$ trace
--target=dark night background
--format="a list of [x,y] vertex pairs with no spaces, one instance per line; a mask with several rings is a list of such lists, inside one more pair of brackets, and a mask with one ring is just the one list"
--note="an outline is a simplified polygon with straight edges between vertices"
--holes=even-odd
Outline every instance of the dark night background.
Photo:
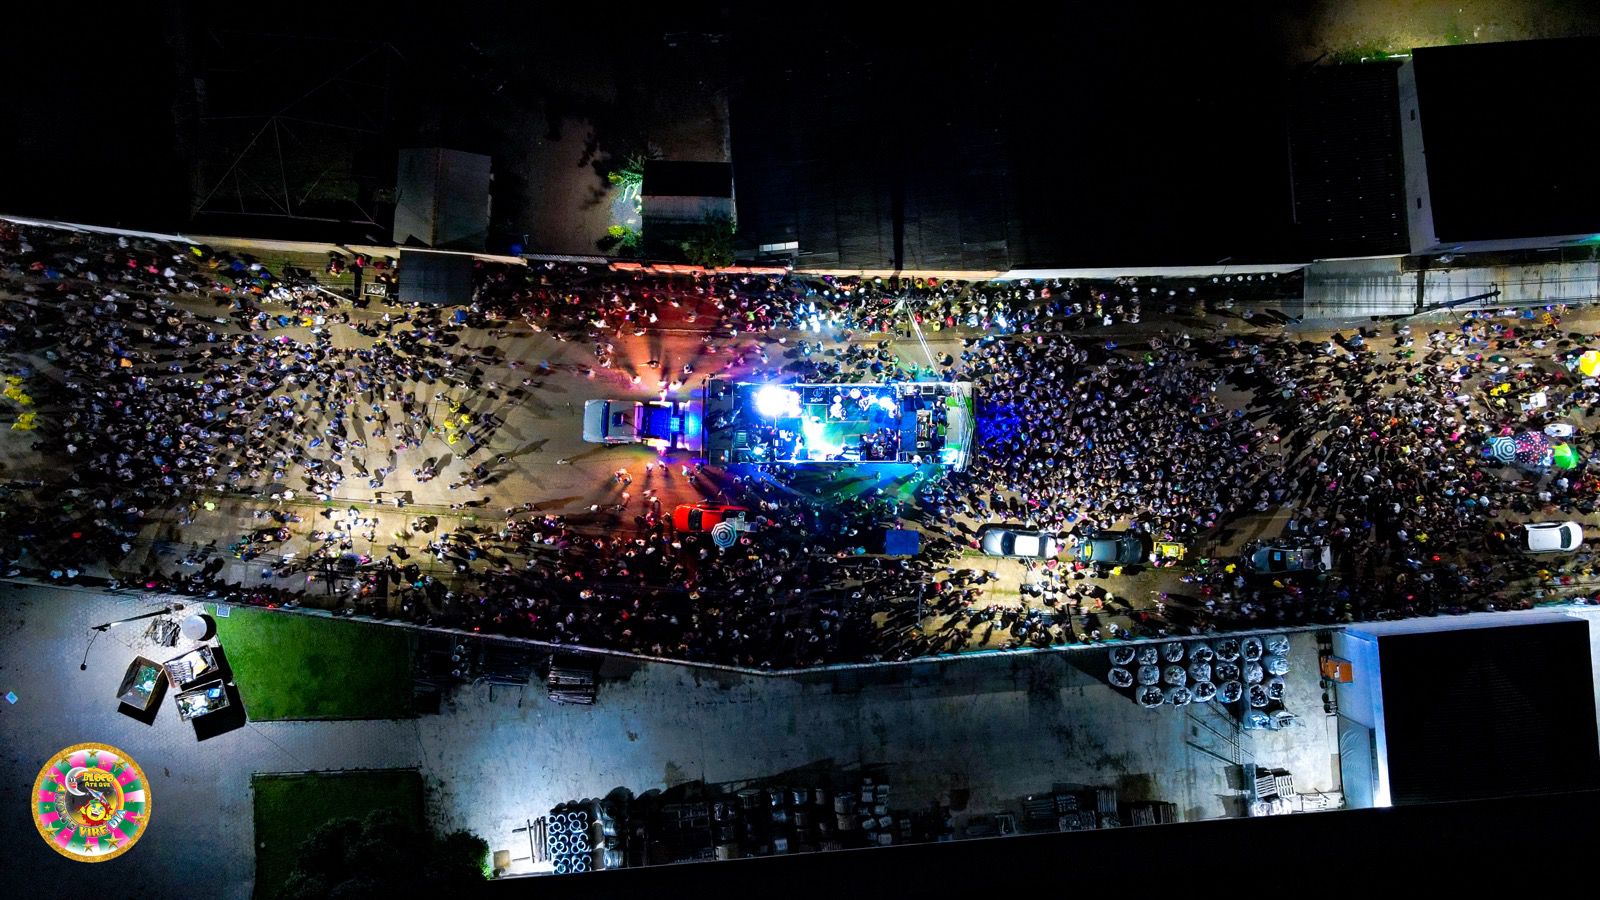
[[[1137,4],[911,6],[879,16],[860,3],[782,4],[459,4],[419,14],[397,4],[175,2],[7,11],[5,112],[0,139],[0,212],[150,229],[205,227],[238,234],[360,237],[385,230],[353,221],[349,205],[380,211],[397,147],[437,143],[496,155],[495,251],[565,210],[541,207],[530,176],[505,163],[539,135],[583,145],[586,136],[560,124],[577,117],[592,125],[597,163],[647,146],[646,122],[689,62],[727,73],[732,105],[732,142],[742,197],[762,191],[785,201],[742,213],[741,231],[764,232],[833,220],[833,252],[987,266],[1006,254],[1013,265],[1205,263],[1293,258],[1303,247],[1289,189],[1288,102],[1296,70],[1260,2],[1163,8],[1158,20]],[[1329,869],[1408,883],[1422,871],[1454,883],[1526,865],[1528,880],[1541,883],[1587,862],[1564,847],[1593,815],[1593,796],[1574,796],[1295,818],[1285,822],[1215,822],[1177,828],[983,842],[733,865],[619,873],[609,881],[494,884],[500,896],[603,896],[612,881],[644,896],[719,896],[734,886],[753,895],[936,896],[1011,888],[1129,887],[1323,893],[1355,883],[1325,877]],[[194,216],[194,205],[266,113],[288,109],[293,138],[312,148],[294,174],[309,209],[336,221],[297,225],[272,217]],[[662,56],[662,35],[677,32],[727,34],[690,55]],[[191,86],[204,75],[210,115],[239,115],[201,126]],[[330,121],[362,123],[362,134],[328,137]],[[319,188],[323,165],[337,177]]]
[[173,78],[162,15],[118,5],[103,10],[94,28],[73,21],[70,9],[40,12],[14,20],[4,43],[8,48],[5,130],[0,148],[0,208],[8,212],[112,223],[162,225],[180,222],[187,216],[182,166],[174,156],[174,130],[171,102]]
[[[1600,8],[1519,0],[1491,8],[1487,30],[1462,26],[1454,4],[1409,8],[1317,0],[1152,7],[1123,3],[972,3],[955,9],[836,1],[783,5],[722,2],[574,4],[487,2],[424,8],[367,2],[242,5],[176,1],[85,9],[59,4],[15,16],[9,37],[6,133],[0,135],[0,211],[116,225],[270,237],[385,241],[398,147],[438,145],[492,155],[495,173],[490,251],[592,252],[608,221],[607,167],[647,149],[685,160],[733,157],[743,246],[800,240],[803,264],[946,269],[1278,261],[1392,251],[1405,237],[1393,222],[1398,152],[1382,84],[1351,91],[1352,66],[1315,66],[1339,40],[1391,31],[1460,44],[1462,29],[1483,40],[1600,33]],[[1464,127],[1477,127],[1477,109],[1524,109],[1530,133],[1487,142],[1512,171],[1536,173],[1556,122],[1588,58],[1574,55],[1572,74],[1533,109],[1488,75],[1457,93]],[[1527,179],[1507,181],[1494,208],[1523,209],[1533,231],[1549,218],[1530,205]],[[1491,215],[1471,184],[1443,200],[1481,218]],[[1332,167],[1296,196],[1292,161]],[[1353,207],[1345,183],[1359,175],[1368,188]],[[1290,150],[1296,123],[1313,138]],[[1456,168],[1481,173],[1485,162],[1473,156]]]
[[[345,156],[303,208],[325,218],[351,218],[333,207],[347,196],[371,214],[393,180],[393,148],[435,141],[496,156],[495,232],[505,241],[527,232],[539,200],[512,160],[532,118],[585,117],[603,154],[620,157],[646,143],[641,130],[664,77],[683,65],[654,53],[667,32],[723,34],[705,53],[732,85],[732,143],[746,232],[770,232],[805,216],[837,218],[841,248],[907,264],[984,264],[1008,253],[1016,263],[1215,261],[1224,257],[1280,258],[1294,248],[1283,96],[1288,69],[1259,5],[1166,10],[1157,21],[1130,4],[966,7],[961,18],[868,12],[863,4],[829,3],[792,6],[614,4],[601,9],[543,4],[493,4],[421,13],[375,4],[276,4],[269,8],[181,2],[139,10],[116,6],[63,41],[30,43],[15,71],[0,211],[136,227],[196,227],[263,235],[295,232],[278,218],[218,216],[236,193],[273,193],[276,161],[246,163],[242,183],[227,181],[210,195],[210,212],[195,224],[190,205],[211,189],[266,113],[288,109],[285,127],[313,159],[286,163],[294,191],[317,180],[324,155]],[[348,82],[301,99],[344,65]],[[373,133],[349,136],[326,123],[368,124]],[[204,106],[185,88],[204,77]],[[342,226],[299,226],[319,238]],[[896,216],[904,223],[898,249],[891,225]],[[39,27],[58,34],[66,22]]]

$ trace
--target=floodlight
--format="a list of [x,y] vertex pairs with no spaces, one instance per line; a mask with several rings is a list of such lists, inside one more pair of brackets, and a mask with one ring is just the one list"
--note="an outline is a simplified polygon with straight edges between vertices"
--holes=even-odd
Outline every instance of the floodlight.
[[767,385],[757,391],[755,397],[756,410],[763,418],[775,418],[798,415],[800,404],[799,393],[779,385]]

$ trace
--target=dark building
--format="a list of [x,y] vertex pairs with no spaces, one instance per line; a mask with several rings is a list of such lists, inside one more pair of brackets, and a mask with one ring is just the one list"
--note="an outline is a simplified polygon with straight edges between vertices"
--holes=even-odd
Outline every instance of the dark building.
[[895,21],[879,31],[864,30],[856,10],[814,11],[768,28],[736,27],[729,106],[740,218],[739,236],[747,251],[783,255],[806,267],[999,270],[1028,267],[1213,264],[1279,261],[1296,255],[1289,188],[1284,79],[1264,24],[1244,11],[1173,8],[1164,29],[1151,30],[1132,9],[1076,6],[1062,9],[968,9],[954,31]]
[[1014,227],[1003,135],[994,124],[977,121],[978,98],[997,87],[984,71],[959,66],[966,78],[930,73],[928,82],[913,87],[910,73],[896,69],[883,51],[860,52],[848,43],[836,43],[768,65],[751,65],[737,75],[731,102],[733,151],[739,195],[740,237],[748,250],[786,255],[802,265],[884,269],[1005,269],[1011,258],[1009,242]]
[[1422,619],[1354,625],[1334,634],[1332,651],[1348,663],[1353,679],[1338,686],[1341,770],[1346,799],[1357,808],[1600,789],[1600,741],[1597,737],[1595,686],[1588,618],[1553,612],[1512,618],[1490,614],[1452,619]]
[[1408,249],[1405,178],[1400,129],[1398,61],[1308,67],[1295,77],[1290,115],[1291,158],[1295,217],[1307,257],[1320,259],[1405,253]]
[[724,162],[650,160],[645,163],[641,194],[644,221],[681,222],[702,222],[708,214],[734,216],[732,166]]
[[400,149],[394,214],[393,239],[398,246],[477,251],[484,251],[490,219],[491,158],[486,155],[436,147]]
[[643,240],[648,252],[669,257],[674,256],[678,244],[715,219],[722,218],[737,223],[732,166],[725,162],[703,161],[650,160],[645,163],[640,197]]
[[458,305],[472,301],[474,258],[469,253],[433,252],[421,249],[407,248],[401,250],[399,272],[399,300],[404,303],[419,303],[431,305]]
[[1600,232],[1600,169],[1593,166],[1590,132],[1583,124],[1595,59],[1600,58],[1600,38],[1563,39],[1419,48],[1402,71],[1402,124],[1407,130],[1408,214],[1411,218],[1411,251],[1417,254],[1452,249],[1508,249],[1576,243]]

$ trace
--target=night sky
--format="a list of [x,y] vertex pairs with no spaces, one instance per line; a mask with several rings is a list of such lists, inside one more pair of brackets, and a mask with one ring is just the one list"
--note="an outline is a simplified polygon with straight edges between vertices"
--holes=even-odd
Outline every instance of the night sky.
[[90,22],[74,21],[69,9],[35,13],[32,22],[8,33],[6,113],[0,126],[0,211],[127,225],[175,224],[184,213],[183,171],[173,155],[172,66],[160,12],[134,12],[131,5],[115,5],[95,14]]
[[[874,19],[848,3],[737,10],[721,20],[713,3],[678,9],[625,4],[604,10],[493,5],[476,16],[433,14],[418,21],[395,9],[335,18],[275,5],[270,15],[190,2],[167,14],[121,10],[86,23],[57,22],[42,33],[70,32],[71,39],[33,43],[13,74],[17,114],[8,117],[0,211],[145,227],[184,227],[191,194],[182,140],[173,122],[183,32],[194,66],[216,65],[206,31],[217,28],[324,35],[329,54],[352,52],[361,41],[390,39],[403,55],[386,149],[440,136],[491,148],[513,132],[497,119],[518,114],[508,95],[601,118],[601,142],[625,147],[627,95],[650,79],[628,47],[674,29],[727,31],[730,77],[745,84],[791,68],[801,83],[865,71],[865,82],[844,85],[838,117],[871,126],[843,134],[830,130],[826,110],[806,112],[842,165],[868,146],[915,191],[923,188],[928,241],[940,240],[939,203],[953,216],[982,196],[1001,197],[991,215],[1009,219],[1011,252],[1018,262],[1132,263],[1280,257],[1293,248],[1283,104],[1287,68],[1259,16],[1237,11],[1179,10],[1153,22],[1120,5],[968,9],[962,21]],[[944,159],[939,129],[958,134],[984,134],[1005,187],[939,197],[949,179],[975,163]],[[364,178],[381,181],[393,165],[383,153],[366,154]],[[606,105],[583,95],[586,77],[594,82],[593,96],[618,95],[609,118],[588,107]],[[816,63],[823,49],[852,63],[831,75]],[[509,91],[487,101],[474,80],[510,83]],[[248,60],[249,72],[272,67],[271,56]],[[262,81],[293,83],[293,70]]]

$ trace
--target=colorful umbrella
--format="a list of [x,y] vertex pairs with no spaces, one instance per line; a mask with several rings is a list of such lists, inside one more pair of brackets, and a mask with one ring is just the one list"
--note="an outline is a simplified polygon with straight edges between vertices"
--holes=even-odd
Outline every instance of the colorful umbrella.
[[1519,462],[1530,465],[1539,465],[1544,464],[1547,456],[1551,450],[1550,440],[1540,432],[1524,432],[1515,436],[1514,440],[1516,447],[1515,459]]
[[1517,456],[1517,445],[1511,437],[1494,437],[1489,442],[1490,455],[1496,460],[1505,463],[1514,462]]
[[1586,350],[1577,359],[1577,367],[1585,376],[1594,377],[1600,370],[1600,351],[1592,350]]
[[1556,444],[1552,449],[1552,456],[1554,464],[1558,467],[1564,469],[1573,469],[1580,463],[1581,457],[1577,451],[1567,443]]

